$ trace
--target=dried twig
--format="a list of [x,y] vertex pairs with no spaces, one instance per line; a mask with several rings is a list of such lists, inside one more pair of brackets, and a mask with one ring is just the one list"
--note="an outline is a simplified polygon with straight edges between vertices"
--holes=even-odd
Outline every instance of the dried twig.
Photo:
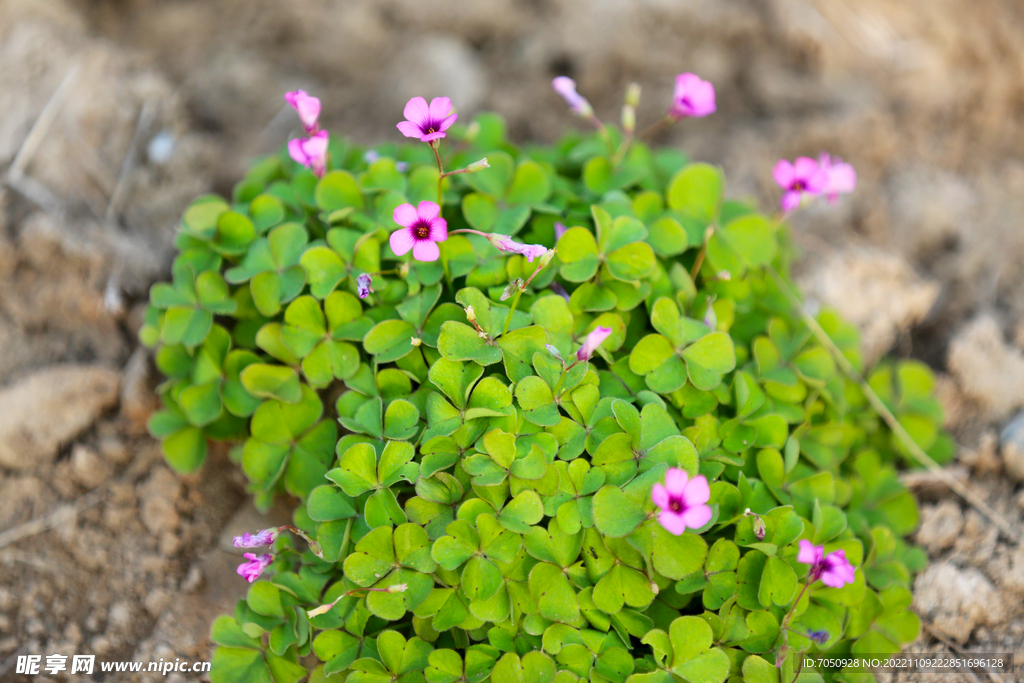
[[1020,543],[1021,533],[1003,517],[986,503],[979,495],[943,468],[921,449],[895,416],[854,367],[813,316],[806,311],[792,287],[769,265],[767,270],[818,341],[829,350],[838,365],[849,378],[856,382],[871,405],[887,424],[900,442],[917,462],[925,467],[952,490],[977,509],[1003,532],[1012,541]]
[[121,211],[128,196],[132,174],[139,161],[139,149],[143,140],[149,133],[156,119],[158,108],[155,100],[146,100],[141,107],[136,123],[134,134],[122,163],[118,179],[113,192],[110,197],[105,214],[105,222],[108,227],[114,224],[117,216]]
[[0,533],[0,549],[29,537],[52,529],[73,518],[85,510],[99,503],[105,496],[108,485],[104,484],[78,498],[70,504],[62,506],[50,514],[35,519]]
[[[922,620],[921,623],[925,630],[934,638],[940,642],[952,652],[962,656],[969,656],[970,654],[940,633],[928,623]],[[983,669],[995,683],[1004,683],[1004,678],[997,672],[986,668]],[[969,669],[959,670],[977,683],[981,683],[980,679]]]
[[69,70],[47,102],[8,169],[8,176],[15,177],[22,176],[32,157],[44,139],[55,118],[64,100],[70,92],[80,70],[80,66],[77,62]]

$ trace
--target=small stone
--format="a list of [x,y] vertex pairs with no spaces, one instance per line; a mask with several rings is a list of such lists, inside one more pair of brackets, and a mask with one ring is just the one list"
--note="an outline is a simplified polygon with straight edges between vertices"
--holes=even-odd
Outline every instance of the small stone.
[[948,366],[965,396],[975,401],[982,408],[984,420],[1002,420],[1014,410],[1024,405],[1024,353],[1006,342],[1001,326],[993,316],[985,314],[965,325],[949,345]]
[[113,645],[110,639],[105,636],[101,635],[95,637],[91,640],[90,647],[93,653],[100,656],[108,654],[112,650]]
[[146,429],[146,424],[149,417],[159,406],[153,387],[152,375],[150,365],[149,352],[144,346],[139,346],[132,354],[124,368],[120,395],[121,413],[127,420],[133,432],[138,433],[144,433]]
[[977,625],[995,626],[1001,623],[1005,617],[1002,597],[989,580],[976,568],[961,569],[949,562],[940,562],[931,565],[916,578],[914,586],[914,604],[921,615],[931,620],[934,628],[943,634],[961,643],[966,642]]
[[126,602],[122,601],[113,605],[110,609],[108,616],[108,629],[118,630],[116,631],[126,632],[130,623],[131,615],[129,606]]
[[11,622],[10,618],[4,615],[0,615],[0,632],[10,632],[11,628]]
[[169,531],[165,531],[160,536],[158,544],[158,550],[162,556],[169,557],[176,555],[180,550],[183,544],[179,536],[174,533]]
[[61,445],[67,443],[89,426],[107,409],[117,403],[119,374],[101,366],[79,365],[57,365],[36,372],[10,386],[0,390],[0,466],[16,470],[34,469],[41,463],[50,463],[55,458]]
[[147,596],[144,602],[145,607],[148,613],[154,618],[159,617],[171,602],[171,595],[160,589],[153,589]]
[[176,530],[180,520],[175,508],[176,501],[181,491],[181,484],[177,477],[166,467],[158,467],[151,475],[147,481],[139,487],[138,498],[142,501],[141,510],[141,518],[146,527],[154,534]]
[[195,562],[189,569],[185,577],[182,581],[179,587],[180,591],[188,594],[196,592],[202,586],[204,579],[201,565]]
[[0,653],[7,654],[15,651],[19,647],[20,643],[17,637],[13,636],[0,640]]
[[116,465],[121,465],[125,464],[131,459],[132,453],[123,440],[113,435],[107,435],[99,437],[98,446],[99,451],[103,458],[109,462]]
[[926,506],[922,508],[921,524],[916,536],[917,542],[926,547],[931,555],[935,556],[941,551],[953,546],[963,526],[964,520],[959,505],[951,500],[945,500],[934,506]]
[[74,622],[70,622],[65,629],[64,634],[64,639],[74,645],[78,645],[82,639],[82,635],[80,627]]
[[82,444],[77,444],[73,447],[71,458],[72,475],[76,482],[89,489],[99,486],[112,476],[112,471],[109,465],[92,449]]

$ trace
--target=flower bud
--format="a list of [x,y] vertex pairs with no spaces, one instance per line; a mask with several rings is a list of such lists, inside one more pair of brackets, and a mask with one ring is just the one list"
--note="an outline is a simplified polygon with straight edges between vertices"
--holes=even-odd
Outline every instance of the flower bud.
[[420,338],[416,337],[412,337],[410,342],[412,346],[417,347],[418,347],[422,344],[422,340]]
[[387,587],[386,592],[391,593],[396,593],[405,592],[408,588],[407,584],[403,583],[401,584],[395,584]]
[[551,356],[555,358],[560,361],[564,362],[560,353],[558,349],[554,346],[550,344],[544,346]]
[[541,255],[538,267],[538,270],[542,269],[548,265],[553,259],[556,253],[556,249],[551,249],[546,251],[543,255]]
[[517,278],[509,283],[504,290],[500,297],[500,301],[504,301],[510,298],[517,292],[523,289],[523,282],[521,278]]
[[635,108],[638,106],[641,92],[641,88],[639,84],[634,82],[630,84],[627,88],[624,101],[626,105]]
[[753,524],[753,530],[755,537],[759,540],[764,540],[766,533],[766,527],[764,522],[759,516],[755,516]]
[[486,157],[470,164],[466,168],[466,173],[474,173],[485,169],[490,167]]
[[628,134],[630,134],[635,130],[636,122],[636,112],[635,108],[627,104],[622,107],[621,116],[622,129]]
[[466,311],[467,320],[471,323],[475,323],[477,319],[475,313],[473,306],[466,306],[465,313]]

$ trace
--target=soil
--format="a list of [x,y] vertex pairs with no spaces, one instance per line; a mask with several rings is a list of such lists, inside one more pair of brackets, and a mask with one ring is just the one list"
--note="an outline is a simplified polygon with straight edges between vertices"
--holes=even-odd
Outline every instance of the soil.
[[[0,10],[0,325],[0,681],[66,680],[62,675],[21,677],[13,669],[18,654],[96,654],[101,660],[208,660],[208,624],[246,592],[228,539],[235,533],[269,525],[250,508],[239,472],[219,450],[200,474],[183,478],[170,473],[144,427],[158,378],[135,338],[149,285],[167,274],[177,219],[189,199],[204,191],[227,192],[254,156],[276,149],[297,126],[281,95],[299,86],[322,97],[326,127],[362,142],[396,141],[400,107],[411,95],[450,95],[463,116],[485,108],[505,115],[514,140],[545,142],[576,123],[548,85],[555,74],[572,75],[600,114],[613,119],[630,80],[643,85],[640,122],[656,120],[668,102],[674,73],[694,70],[717,85],[719,112],[672,129],[658,140],[725,167],[731,195],[770,204],[778,199],[769,171],[776,158],[832,152],[855,164],[859,191],[836,206],[820,205],[794,218],[794,234],[805,255],[798,269],[813,301],[839,308],[862,327],[869,359],[887,353],[922,359],[936,369],[948,424],[962,448],[953,470],[1018,529],[1024,529],[1024,426],[1011,420],[1024,406],[1024,154],[1024,5],[1014,0],[727,0],[614,2],[610,0],[494,0],[484,3],[400,0],[1,0]],[[914,607],[926,626],[913,651],[1011,652],[1024,663],[1024,550],[933,479],[907,475],[923,502],[919,540],[933,560],[916,581]],[[80,680],[206,680],[194,677],[121,674]],[[976,680],[990,675],[979,670],[971,677],[928,675],[920,680]]]

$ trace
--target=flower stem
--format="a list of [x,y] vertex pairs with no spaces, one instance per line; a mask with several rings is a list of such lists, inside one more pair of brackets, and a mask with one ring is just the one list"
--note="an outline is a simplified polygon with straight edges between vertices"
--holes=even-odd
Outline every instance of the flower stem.
[[442,190],[442,185],[445,175],[440,157],[438,152],[439,142],[435,141],[431,141],[430,147],[434,154],[437,164],[439,174],[438,185],[438,207],[442,206],[443,197]]
[[608,149],[609,155],[615,155],[615,149],[609,132],[606,126],[605,126],[592,112],[588,118],[597,129],[601,138],[603,139]]
[[502,336],[504,336],[508,331],[512,318],[522,294],[524,288],[520,288],[515,294],[510,305],[510,309],[503,327]]
[[671,116],[666,115],[643,130],[637,137],[641,139],[652,137],[674,123],[675,121]]
[[690,273],[692,279],[696,284],[696,279],[705,258],[707,249],[708,242],[714,231],[714,225],[709,225],[705,231],[703,242]]
[[768,264],[767,271],[815,337],[833,356],[836,362],[845,374],[858,385],[870,404],[889,426],[893,434],[916,461],[923,465],[950,488],[977,509],[1000,529],[1009,539],[1019,542],[1022,535],[1007,520],[993,509],[976,493],[943,468],[921,449],[902,425],[877,394],[854,367],[813,316],[806,311],[793,289],[772,266]]
[[580,362],[578,359],[571,364],[567,367],[563,367],[561,375],[552,392],[553,397],[557,398],[559,396],[559,392],[566,376],[568,372]]

